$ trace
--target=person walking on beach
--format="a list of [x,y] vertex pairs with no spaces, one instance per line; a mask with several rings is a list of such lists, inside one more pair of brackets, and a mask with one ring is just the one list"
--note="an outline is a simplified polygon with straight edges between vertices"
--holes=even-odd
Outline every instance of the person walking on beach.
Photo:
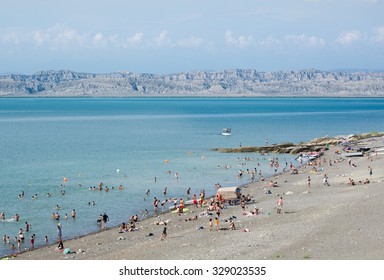
[[195,193],[193,196],[193,202],[194,208],[198,208],[197,201],[197,197]]
[[218,217],[215,217],[215,219],[216,231],[220,230],[219,229],[219,222]]
[[330,186],[328,182],[328,178],[326,174],[325,174],[323,178],[323,185]]
[[369,166],[368,165],[369,175],[372,176],[372,172],[373,174],[372,169],[372,168],[373,167]]
[[213,225],[212,218],[210,218],[209,221],[209,231],[212,231]]
[[160,240],[163,241],[167,236],[167,225],[165,222],[164,225]]
[[310,193],[310,191],[311,179],[309,175],[307,179],[308,193]]
[[281,212],[283,205],[283,199],[284,198],[280,197],[277,202],[277,214],[281,214]]
[[184,209],[183,211],[184,207],[184,202],[182,198],[180,198],[179,203],[179,216],[182,212],[183,214]]

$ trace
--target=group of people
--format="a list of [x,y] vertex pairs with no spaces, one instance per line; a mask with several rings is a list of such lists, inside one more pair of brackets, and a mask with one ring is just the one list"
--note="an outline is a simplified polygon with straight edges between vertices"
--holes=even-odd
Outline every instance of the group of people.
[[[110,190],[114,190],[116,189],[113,185],[110,189],[108,186],[104,186],[104,185],[101,181],[98,185],[98,187],[94,186],[93,187],[89,187],[89,190],[94,190],[92,191],[97,190],[102,191],[103,189],[106,193],[107,192]],[[117,189],[119,190],[123,190],[125,188],[121,185],[119,185]]]
[[[26,239],[25,234],[28,233],[29,235],[32,228],[32,225],[26,221],[25,224],[25,228],[20,228],[17,236],[14,237],[14,243],[12,242],[10,237],[5,234],[4,235],[2,241],[3,239],[3,244],[9,244],[10,248],[13,253],[16,249],[15,242],[17,245],[17,253],[21,253],[22,251],[22,244],[24,244]],[[35,246],[34,247],[36,236],[34,233],[30,235],[30,245],[29,250],[33,250]],[[4,210],[1,214],[1,219],[5,221],[5,215]],[[16,214],[18,218],[14,220],[18,222],[20,217]]]
[[124,221],[120,226],[119,234],[120,233],[128,232],[130,231],[134,231],[138,229],[136,226],[136,224],[138,221],[138,215],[136,214],[132,216],[131,216],[128,224],[127,225]]
[[[220,225],[220,217],[224,208],[224,200],[219,194],[209,200],[207,211],[214,212],[213,216],[209,218],[209,231],[216,229],[216,231],[223,229],[236,230],[235,219],[231,217],[227,220],[228,226],[221,228]],[[177,214],[180,215],[184,213],[185,206],[185,202],[183,198],[178,199],[164,199],[162,202],[155,197],[153,199],[154,214],[158,214],[159,203],[162,206],[163,212],[166,208],[166,204],[172,202],[177,210]],[[129,220],[129,222],[123,222],[119,227],[119,232],[127,232],[136,230],[136,225],[138,221],[138,215],[133,215]],[[240,205],[242,209],[243,213],[247,213],[253,215],[260,215],[259,210],[256,206],[251,211],[247,212],[245,207],[246,203],[254,201],[249,193],[247,196],[242,196],[240,200]],[[199,195],[193,194],[192,203],[195,209],[203,207],[206,202],[205,199],[205,193],[203,190]],[[106,229],[109,219],[108,214],[104,213],[99,216],[97,221],[102,229]],[[274,203],[277,214],[282,214],[284,202],[283,197],[279,195],[276,202]],[[62,228],[60,222],[57,225],[57,234],[59,246],[63,247],[62,234]],[[161,234],[160,240],[166,240],[168,228],[167,230],[168,221],[161,223],[163,227]],[[309,175],[303,178],[303,184],[306,182],[309,194],[311,190],[312,179]],[[193,215],[193,216],[181,219],[187,222],[199,220],[199,215]],[[327,174],[322,174],[323,185],[330,186]],[[272,180],[264,184],[267,185],[271,188],[274,188],[278,186],[276,181]],[[18,240],[21,242],[25,239],[23,230],[20,231]],[[272,168],[279,168],[278,162],[277,160],[270,163]],[[298,173],[296,168],[290,163],[291,174]],[[32,234],[31,239],[31,249],[33,247],[36,236]],[[314,165],[319,167],[323,164],[319,158]],[[3,236],[3,243],[9,243],[9,237]],[[53,213],[52,217],[56,220],[59,220],[58,213]],[[76,212],[74,208],[71,213],[72,218],[76,218]],[[372,176],[372,168],[368,166],[368,172],[369,176]],[[355,185],[354,179],[350,178],[348,184]],[[163,190],[163,195],[166,196],[168,191],[166,186]],[[5,220],[5,213],[1,212],[0,219]],[[189,197],[191,193],[191,188],[187,188],[187,196]],[[367,177],[363,183],[367,185],[370,181]],[[221,188],[221,185],[217,184],[215,186],[216,189]],[[149,188],[146,192],[146,196],[149,196],[150,191]],[[99,188],[106,190],[101,184]],[[349,160],[349,165],[353,167],[353,165]],[[148,214],[148,210],[146,210],[146,214]]]
[[102,229],[106,229],[107,228],[107,224],[109,221],[109,217],[105,212],[102,214],[100,214],[97,220],[97,223],[100,224],[100,228]]

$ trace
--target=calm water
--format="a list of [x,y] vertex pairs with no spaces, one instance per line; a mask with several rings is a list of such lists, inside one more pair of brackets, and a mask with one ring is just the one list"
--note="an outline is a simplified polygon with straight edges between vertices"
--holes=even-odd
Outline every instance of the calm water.
[[[306,141],[316,137],[377,131],[384,131],[384,99],[354,98],[348,99],[284,98],[155,98],[115,99],[16,99],[0,99],[0,209],[6,213],[6,221],[0,222],[0,236],[7,235],[11,237],[11,244],[26,221],[32,224],[32,233],[27,233],[24,247],[28,247],[30,234],[35,233],[37,237],[36,244],[41,245],[46,234],[52,242],[56,239],[56,221],[49,218],[52,213],[57,212],[63,217],[75,208],[78,214],[76,219],[60,220],[63,226],[63,237],[68,238],[99,230],[96,220],[100,213],[107,212],[113,226],[125,221],[132,215],[146,208],[152,213],[152,203],[154,196],[162,200],[164,186],[168,189],[167,197],[186,197],[186,188],[191,187],[192,194],[204,189],[208,195],[214,193],[214,183],[220,183],[225,186],[241,185],[249,182],[249,175],[237,180],[238,171],[257,167],[265,176],[272,172],[268,166],[268,159],[255,154],[222,154],[209,151],[213,147],[232,147],[252,145],[264,145],[267,138],[270,143]],[[90,191],[89,187],[97,186],[100,181],[110,188],[124,185],[124,191]],[[0,244],[0,256],[10,253],[9,244]],[[232,136],[222,136],[220,130],[225,127],[232,127]],[[22,217],[19,223],[9,220],[17,213]],[[280,161],[293,161],[292,157],[279,155]],[[240,166],[247,155],[253,159]],[[25,194],[25,199],[17,199],[22,190]],[[150,195],[146,197],[144,192],[151,189]],[[56,204],[61,206],[59,212],[55,208]],[[96,206],[87,205],[95,200]],[[38,199],[30,198],[37,193]],[[61,190],[65,190],[66,194],[61,196]],[[46,193],[51,193],[53,197],[47,197]],[[177,171],[179,178],[173,177]]]

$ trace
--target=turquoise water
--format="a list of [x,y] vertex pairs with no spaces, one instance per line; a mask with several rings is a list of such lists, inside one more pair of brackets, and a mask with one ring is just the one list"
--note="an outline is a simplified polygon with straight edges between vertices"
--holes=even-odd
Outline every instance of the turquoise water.
[[[111,226],[127,220],[132,215],[146,208],[151,214],[153,197],[164,200],[163,189],[167,186],[167,197],[186,197],[186,189],[190,186],[192,194],[198,194],[203,188],[208,195],[215,193],[214,184],[219,182],[224,186],[242,185],[251,181],[248,175],[241,179],[237,178],[238,171],[257,167],[266,176],[272,174],[268,159],[255,154],[223,154],[209,151],[214,147],[232,147],[264,144],[267,138],[270,143],[306,141],[320,136],[380,131],[384,131],[384,99],[362,98],[150,98],[112,99],[30,98],[26,99],[8,98],[0,100],[0,212],[4,210],[7,220],[17,213],[21,216],[20,222],[6,221],[0,222],[0,236],[9,235],[12,243],[27,220],[32,226],[32,232],[26,234],[26,239],[33,233],[37,235],[36,244],[40,247],[46,234],[51,242],[55,242],[57,221],[50,219],[52,212],[58,212],[63,216],[75,208],[78,215],[76,219],[60,220],[63,226],[63,238],[69,238],[99,230],[96,220],[99,214],[105,212],[109,215]],[[97,186],[100,181],[110,188],[124,185],[124,191],[90,191],[89,187]],[[0,256],[10,253],[9,244],[0,244]],[[232,127],[232,136],[222,136],[220,130],[225,127]],[[278,155],[281,161],[294,161],[292,156]],[[25,194],[25,199],[17,199],[22,190]],[[249,156],[252,160],[244,162],[243,158]],[[144,194],[147,189],[151,190],[149,197]],[[55,209],[56,204],[62,206],[59,211]],[[65,190],[66,194],[61,196],[61,190]],[[94,200],[96,205],[87,205]],[[37,193],[38,199],[31,199]],[[177,171],[179,178],[173,177]],[[27,240],[24,247],[30,246]],[[45,196],[49,192],[53,197]]]

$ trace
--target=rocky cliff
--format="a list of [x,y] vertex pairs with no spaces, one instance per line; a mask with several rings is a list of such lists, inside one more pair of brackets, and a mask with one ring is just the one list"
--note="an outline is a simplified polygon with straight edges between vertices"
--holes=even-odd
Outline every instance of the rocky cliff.
[[253,69],[240,70],[240,69],[211,72],[199,71],[160,75],[154,74],[140,74],[125,72],[102,74],[80,73],[66,70],[58,71],[43,71],[30,75],[0,75],[0,96],[86,96],[105,97],[114,96],[119,97],[142,96],[384,96],[384,72],[330,72],[314,70],[267,72],[260,72]]

